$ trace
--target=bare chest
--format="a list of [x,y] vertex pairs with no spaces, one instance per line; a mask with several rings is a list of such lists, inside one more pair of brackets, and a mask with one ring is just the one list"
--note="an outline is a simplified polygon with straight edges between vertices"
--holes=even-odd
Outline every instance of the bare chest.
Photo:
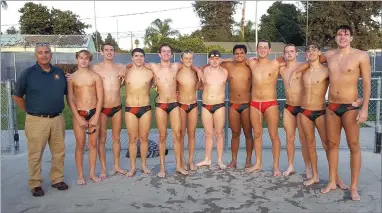
[[269,65],[257,65],[252,67],[252,77],[255,82],[268,82],[277,80],[279,71],[277,66]]

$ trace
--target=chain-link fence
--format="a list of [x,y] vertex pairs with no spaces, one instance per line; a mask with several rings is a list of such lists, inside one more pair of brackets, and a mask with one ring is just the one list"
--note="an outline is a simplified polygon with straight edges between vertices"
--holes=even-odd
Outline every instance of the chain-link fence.
[[[381,117],[380,113],[381,105],[380,107],[381,96],[378,89],[379,82],[378,78],[382,76],[382,56],[380,52],[369,52],[372,70],[371,93],[371,99],[369,107],[369,114],[368,121],[362,125],[360,142],[362,148],[375,149],[375,136],[380,125],[378,121]],[[2,75],[2,79],[16,79],[23,70],[35,63],[35,61],[33,53],[23,52],[21,53],[2,53],[2,65],[1,69]],[[282,125],[282,119],[283,109],[285,102],[285,95],[283,81],[279,79],[277,85],[277,91],[280,115],[279,130],[279,134],[283,149],[286,147],[286,135]],[[204,149],[204,132],[200,117],[201,107],[201,92],[197,92],[199,115],[196,136],[196,149]],[[75,64],[75,53],[54,53],[52,60],[52,64]],[[154,100],[152,98],[153,116],[149,139],[158,143],[159,135],[156,125]],[[131,62],[131,54],[116,54],[114,59],[115,63],[121,63],[126,64]],[[125,123],[124,121],[121,133],[121,148],[125,150],[128,148],[128,138]],[[226,115],[225,136],[225,148],[230,148],[231,140],[231,132],[229,128],[228,117]],[[207,63],[207,54],[194,54],[194,65],[201,66]],[[263,148],[271,148],[271,142],[266,125],[264,122],[263,141]],[[20,130],[24,130],[24,125],[25,113],[21,112],[17,108],[17,126]],[[69,107],[66,107],[63,113],[66,118],[67,130],[72,129],[71,114]],[[145,58],[146,62],[161,62],[157,53],[148,53]],[[167,146],[168,149],[173,149],[173,142],[170,125],[168,131]],[[109,125],[106,149],[112,150],[112,141],[110,125]],[[341,139],[341,147],[347,147],[346,138],[343,132]],[[305,53],[298,53],[297,61],[305,61]],[[240,138],[240,147],[245,148],[245,138],[243,133]],[[173,62],[180,62],[181,54],[174,54]],[[97,54],[94,58],[93,63],[97,63],[102,61],[102,56],[97,57]],[[299,149],[300,145],[296,131],[295,147]],[[268,58],[273,59],[284,53],[274,53]],[[362,79],[359,83],[360,98],[362,96]],[[123,101],[126,96],[123,88],[121,91],[121,97]],[[222,58],[230,58],[233,54],[223,54]],[[256,53],[249,53],[247,57],[256,56]],[[186,150],[188,146],[186,134],[185,143]],[[155,92],[152,90],[151,98],[155,97]],[[227,94],[226,103],[227,107],[229,98]],[[226,94],[229,89],[227,83]],[[226,108],[226,113],[228,116],[228,107]],[[317,143],[319,148],[321,143]],[[124,101],[121,102],[124,106]]]
[[16,121],[16,113],[15,115],[16,110],[14,102],[11,95],[14,87],[14,80],[7,80],[5,81],[1,81],[1,131],[1,153],[7,153],[16,154],[19,148],[18,141],[18,137]]

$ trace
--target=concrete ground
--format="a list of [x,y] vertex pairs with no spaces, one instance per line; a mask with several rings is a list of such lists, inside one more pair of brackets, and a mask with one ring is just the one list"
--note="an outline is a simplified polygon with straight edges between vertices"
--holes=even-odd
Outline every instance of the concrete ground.
[[[107,152],[107,163],[109,170],[109,178],[99,183],[92,183],[88,180],[88,184],[84,186],[76,185],[77,173],[73,151],[68,151],[65,160],[65,180],[69,187],[68,191],[59,191],[50,187],[49,174],[51,159],[49,148],[46,148],[42,161],[42,169],[44,182],[42,186],[45,191],[45,196],[37,198],[32,196],[27,185],[28,171],[25,138],[21,137],[20,142],[20,152],[16,155],[2,155],[1,165],[1,212],[18,212],[22,213],[37,212],[182,212],[381,212],[381,155],[366,151],[362,151],[362,165],[359,186],[361,201],[356,202],[350,200],[350,192],[338,189],[325,195],[319,191],[328,181],[328,168],[325,154],[322,149],[318,149],[318,162],[320,178],[320,183],[313,186],[304,187],[304,165],[300,150],[296,148],[295,159],[295,167],[297,174],[287,177],[272,177],[272,152],[268,149],[263,150],[263,163],[264,171],[250,174],[245,173],[243,167],[245,160],[245,150],[239,150],[239,169],[218,170],[216,164],[216,150],[213,151],[213,166],[209,168],[202,168],[186,177],[175,173],[175,160],[172,150],[166,157],[166,168],[168,176],[162,179],[155,175],[159,170],[159,158],[152,158],[148,159],[148,165],[154,173],[150,175],[143,175],[140,171],[132,178],[112,174],[112,152]],[[346,184],[350,184],[349,151],[341,149],[339,159],[339,174]],[[287,166],[287,157],[286,150],[282,149],[280,159],[280,169],[285,170]],[[121,166],[128,170],[130,161],[125,156],[125,149],[121,154]],[[70,138],[66,138],[66,144],[67,150],[74,150],[75,142]],[[196,161],[203,160],[204,150],[197,150],[195,157]],[[228,149],[224,154],[224,163],[228,164],[231,159],[231,153]],[[84,155],[84,169],[87,179],[88,163],[88,154]],[[97,174],[100,170],[99,164],[97,160]],[[140,165],[139,158],[136,165]]]

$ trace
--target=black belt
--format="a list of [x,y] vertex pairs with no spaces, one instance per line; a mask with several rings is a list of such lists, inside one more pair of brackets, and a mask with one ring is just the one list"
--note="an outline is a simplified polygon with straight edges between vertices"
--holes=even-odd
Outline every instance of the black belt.
[[49,114],[45,114],[31,113],[26,113],[33,116],[48,118],[53,118],[58,116],[62,113]]

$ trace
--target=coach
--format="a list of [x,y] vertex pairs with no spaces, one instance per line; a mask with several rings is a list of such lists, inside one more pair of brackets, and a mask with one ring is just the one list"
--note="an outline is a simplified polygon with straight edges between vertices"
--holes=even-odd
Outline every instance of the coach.
[[33,196],[43,196],[44,192],[41,186],[43,181],[41,170],[41,159],[47,143],[48,143],[52,156],[52,166],[50,172],[51,186],[60,190],[67,190],[68,186],[64,181],[65,136],[65,121],[62,112],[65,106],[64,101],[64,96],[67,95],[67,82],[62,69],[52,66],[50,62],[52,57],[52,53],[49,44],[45,43],[38,43],[35,48],[35,56],[37,60],[36,64],[23,71],[17,79],[15,90],[13,97],[16,104],[21,110],[26,111],[25,129],[25,133],[27,140],[29,176],[28,184]]

